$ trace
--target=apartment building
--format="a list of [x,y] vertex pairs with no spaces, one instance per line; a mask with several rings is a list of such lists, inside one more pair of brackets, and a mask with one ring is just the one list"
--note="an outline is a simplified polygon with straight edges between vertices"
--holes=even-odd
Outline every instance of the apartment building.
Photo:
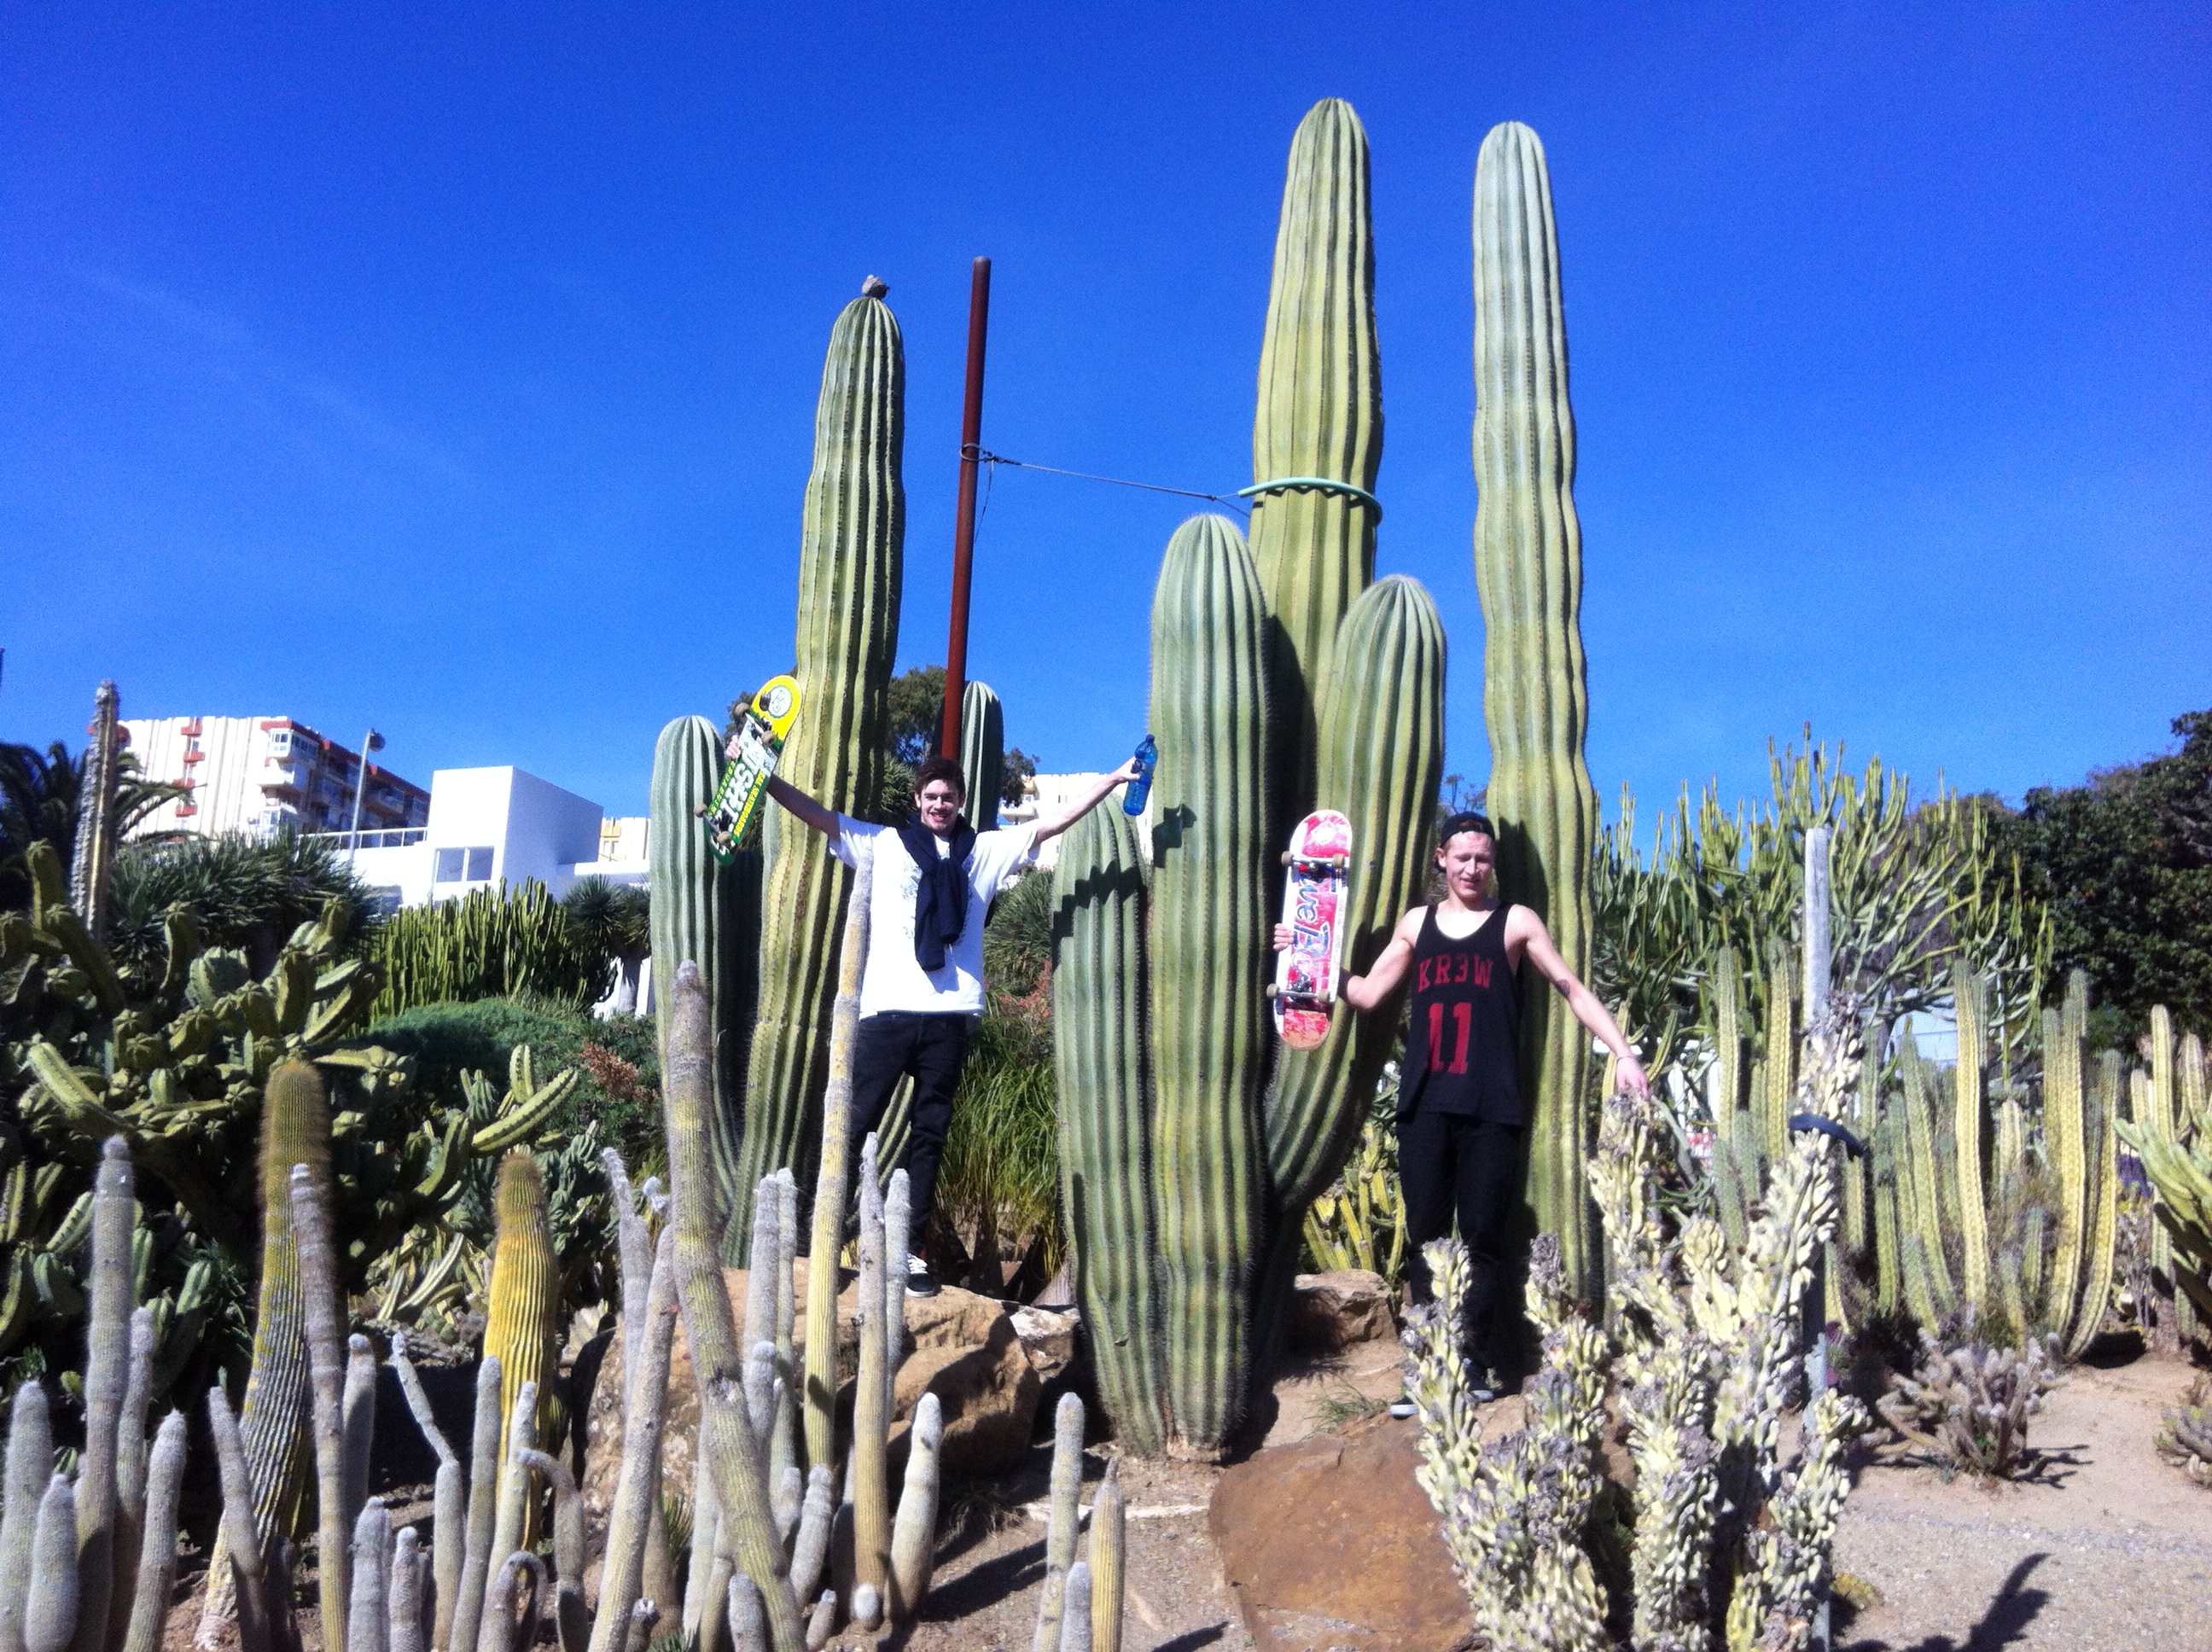
[[[146,778],[182,785],[186,794],[157,810],[137,828],[134,835],[176,831],[265,836],[286,827],[308,834],[348,830],[362,756],[296,720],[280,716],[244,717],[182,716],[124,720],[129,748]],[[362,831],[402,831],[427,826],[431,793],[371,762],[361,804]]]

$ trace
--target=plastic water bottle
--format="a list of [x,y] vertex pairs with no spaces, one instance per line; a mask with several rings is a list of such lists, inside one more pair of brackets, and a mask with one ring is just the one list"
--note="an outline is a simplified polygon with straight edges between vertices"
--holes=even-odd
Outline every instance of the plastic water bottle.
[[1146,807],[1157,756],[1156,743],[1149,732],[1133,754],[1139,766],[1138,776],[1126,785],[1123,808],[1126,815],[1140,817]]

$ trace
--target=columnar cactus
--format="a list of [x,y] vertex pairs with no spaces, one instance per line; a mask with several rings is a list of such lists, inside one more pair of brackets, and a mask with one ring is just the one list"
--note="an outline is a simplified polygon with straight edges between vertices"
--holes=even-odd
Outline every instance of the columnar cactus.
[[[1353,603],[1336,638],[1331,690],[1324,704],[1318,770],[1320,799],[1346,813],[1352,823],[1353,862],[1340,915],[1342,966],[1347,973],[1364,973],[1389,941],[1398,918],[1420,896],[1433,803],[1443,770],[1446,638],[1432,601],[1417,581],[1394,574],[1368,588]],[[1338,1175],[1357,1139],[1370,1096],[1401,1036],[1395,1016],[1342,1011],[1334,1017],[1328,1037],[1315,1050],[1280,1052],[1266,1109],[1271,1200],[1293,1219]]]
[[327,1186],[331,1121],[322,1078],[309,1062],[288,1062],[273,1070],[266,1086],[261,1125],[260,1187],[263,1223],[262,1264],[253,1348],[241,1421],[249,1474],[254,1479],[254,1527],[264,1542],[295,1534],[310,1467],[308,1355],[297,1244],[292,1229],[289,1192],[291,1166],[302,1164]]
[[1003,708],[997,695],[986,683],[970,678],[964,686],[962,701],[960,763],[966,792],[965,817],[977,831],[995,829],[1005,770]]
[[[542,1436],[549,1413],[558,1334],[559,1272],[552,1245],[543,1174],[532,1156],[519,1150],[508,1154],[500,1163],[495,1196],[496,1236],[488,1294],[488,1313],[483,1345],[485,1356],[499,1360],[502,1375],[501,1408],[503,1444],[509,1438],[516,1408],[525,1390],[535,1399],[532,1433]],[[532,1500],[525,1516],[522,1540],[526,1545],[534,1534],[536,1504]],[[504,1473],[507,1452],[502,1449],[500,1472]]]
[[115,682],[103,679],[96,692],[94,717],[79,787],[79,816],[70,872],[70,903],[94,941],[105,942],[114,858],[117,852],[115,809],[120,772],[121,732],[118,723],[118,701]]
[[[1372,577],[1380,509],[1372,498],[1382,446],[1366,134],[1351,105],[1333,97],[1318,102],[1303,118],[1291,143],[1282,200],[1261,361],[1253,442],[1254,495],[1249,541],[1271,623],[1271,668],[1277,745],[1270,837],[1280,837],[1315,805],[1322,707],[1331,683],[1329,661],[1341,620]],[[1328,806],[1346,807],[1340,797],[1321,796]]]
[[1260,1102],[1273,1041],[1263,988],[1271,963],[1265,865],[1270,847],[1265,784],[1268,733],[1261,592],[1249,551],[1233,524],[1203,515],[1185,523],[1170,541],[1157,587],[1153,610],[1151,726],[1160,751],[1154,784],[1163,823],[1156,831],[1151,916],[1152,1109],[1150,1137],[1161,1257],[1171,1455],[1213,1455],[1243,1409],[1252,1349],[1249,1297],[1263,1222]]
[[[1589,870],[1598,807],[1583,755],[1587,714],[1586,669],[1578,621],[1582,578],[1580,530],[1572,495],[1576,452],[1556,234],[1545,155],[1534,132],[1510,121],[1492,128],[1479,152],[1474,187],[1475,382],[1474,460],[1479,491],[1474,565],[1486,628],[1484,707],[1492,757],[1486,801],[1498,828],[1498,881],[1504,898],[1529,906],[1543,917],[1568,967],[1587,980],[1591,959]],[[1559,994],[1527,993],[1522,1080],[1529,1113],[1529,1197],[1539,1228],[1559,1236],[1562,1264],[1577,1294],[1595,1294],[1600,1281],[1584,1169],[1590,1143],[1589,1043]]]
[[[696,812],[709,803],[720,775],[722,740],[714,725],[703,717],[684,715],[665,725],[656,741],[652,774],[650,833],[651,951],[656,961],[695,960],[707,979],[714,1033],[716,1105],[711,1121],[714,1158],[717,1232],[738,1197],[747,1048],[758,987],[760,856],[758,850],[744,850],[726,867],[713,857]],[[656,997],[665,1062],[668,997],[664,979]]]
[[[834,327],[823,377],[801,543],[795,673],[802,686],[801,707],[778,764],[782,778],[829,807],[855,813],[874,800],[879,788],[887,716],[887,686],[897,641],[905,513],[902,483],[903,356],[899,328],[872,277],[862,295],[848,305]],[[779,833],[764,886],[758,1017],[750,1057],[741,1181],[729,1218],[732,1233],[750,1234],[750,1189],[777,1167],[793,1166],[804,1179],[810,1132],[825,1084],[837,940],[850,875],[805,834]]]

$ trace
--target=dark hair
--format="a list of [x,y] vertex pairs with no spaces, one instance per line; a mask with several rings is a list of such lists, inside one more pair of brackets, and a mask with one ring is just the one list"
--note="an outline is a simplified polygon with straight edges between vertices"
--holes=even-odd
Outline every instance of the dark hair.
[[965,780],[957,760],[939,755],[927,758],[915,772],[912,790],[917,799],[927,786],[941,780],[950,783],[964,802],[966,793]]
[[1439,829],[1437,841],[1438,850],[1443,849],[1453,837],[1466,832],[1474,832],[1492,839],[1494,844],[1496,837],[1495,829],[1487,817],[1479,812],[1462,811],[1449,816]]

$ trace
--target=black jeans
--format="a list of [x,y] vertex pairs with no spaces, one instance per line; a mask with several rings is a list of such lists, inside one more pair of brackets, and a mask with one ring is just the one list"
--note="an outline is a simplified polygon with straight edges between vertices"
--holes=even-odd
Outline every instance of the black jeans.
[[1468,1356],[1476,1367],[1497,1367],[1498,1344],[1491,1323],[1517,1188],[1522,1127],[1422,1109],[1398,1121],[1399,1164],[1411,1262],[1409,1278],[1413,1301],[1423,1303],[1433,1299],[1433,1283],[1420,1246],[1449,1235],[1455,1214],[1470,1261],[1462,1321]]
[[[912,1248],[918,1253],[933,1204],[934,1185],[950,1121],[951,1102],[975,1019],[969,1015],[886,1011],[860,1019],[854,1053],[853,1102],[859,1138],[879,1127],[902,1075],[915,1079],[908,1139],[902,1165],[908,1175]],[[892,1265],[903,1266],[903,1257],[892,1260]]]

